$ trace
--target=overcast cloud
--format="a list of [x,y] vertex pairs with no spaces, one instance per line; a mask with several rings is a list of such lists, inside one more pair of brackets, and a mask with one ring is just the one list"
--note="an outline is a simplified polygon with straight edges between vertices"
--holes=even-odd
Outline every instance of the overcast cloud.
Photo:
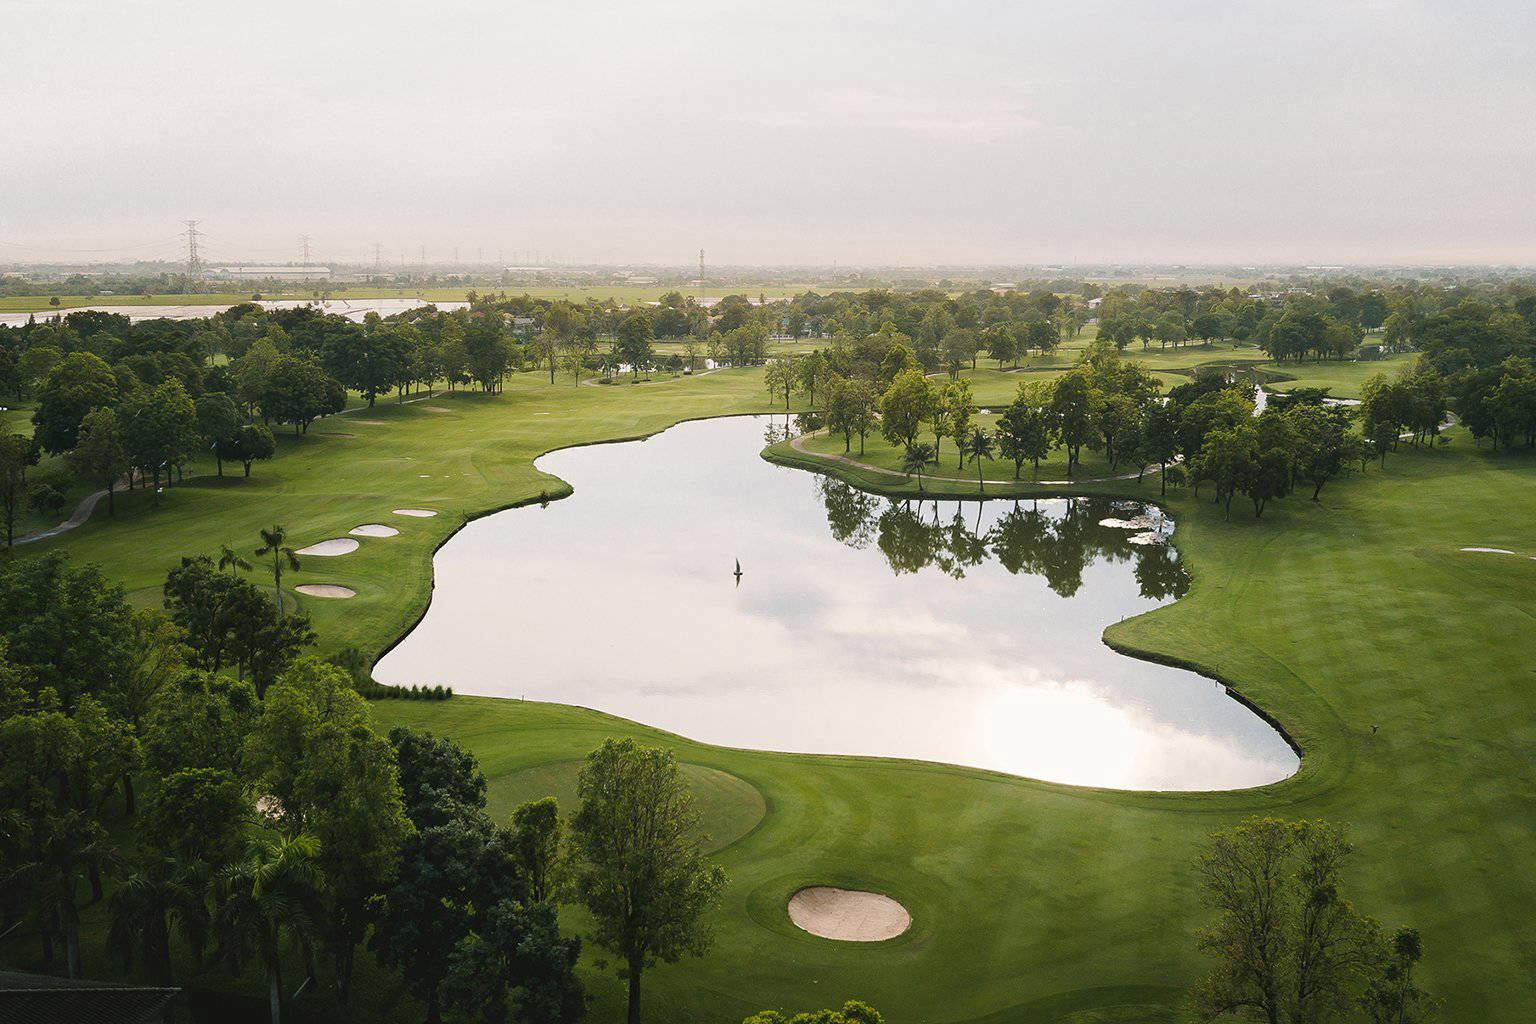
[[299,234],[313,235],[316,259],[361,261],[379,241],[387,260],[460,257],[521,259],[524,250],[578,261],[687,263],[703,246],[714,263],[885,263],[1093,261],[1536,262],[1536,7],[1524,0],[1421,3],[1410,0],[925,3],[774,0],[690,2],[297,2],[0,0],[0,106],[9,135],[0,164],[0,260],[68,256],[75,250],[136,246],[143,255],[174,255],[180,219],[201,218],[211,259],[297,259]]

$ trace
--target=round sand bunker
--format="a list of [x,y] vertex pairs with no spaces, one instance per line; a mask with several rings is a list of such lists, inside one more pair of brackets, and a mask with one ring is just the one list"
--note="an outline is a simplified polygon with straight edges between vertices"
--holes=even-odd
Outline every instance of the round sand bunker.
[[359,546],[359,542],[349,538],[337,538],[323,541],[298,550],[297,554],[303,556],[311,556],[330,557],[348,554],[356,550]]
[[349,532],[353,535],[358,536],[380,538],[393,537],[399,535],[399,530],[382,524],[364,524],[356,527]]
[[396,509],[392,512],[397,515],[420,518],[425,518],[434,517],[438,514],[435,510],[419,509]]
[[788,916],[796,926],[811,934],[828,939],[856,942],[877,942],[897,937],[910,929],[911,917],[907,910],[895,900],[877,893],[822,886],[802,888],[792,895],[788,905]]
[[355,591],[344,586],[329,584],[303,584],[293,588],[299,593],[312,597],[336,599],[348,599],[355,596]]

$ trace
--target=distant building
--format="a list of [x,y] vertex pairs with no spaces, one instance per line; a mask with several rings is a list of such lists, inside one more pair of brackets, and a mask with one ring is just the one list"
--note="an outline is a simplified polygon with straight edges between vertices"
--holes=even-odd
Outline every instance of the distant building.
[[209,277],[239,280],[261,280],[304,281],[329,279],[332,275],[330,268],[318,266],[228,266],[212,268],[208,271]]
[[1019,290],[1016,282],[996,282],[989,287],[992,292],[1000,294]]

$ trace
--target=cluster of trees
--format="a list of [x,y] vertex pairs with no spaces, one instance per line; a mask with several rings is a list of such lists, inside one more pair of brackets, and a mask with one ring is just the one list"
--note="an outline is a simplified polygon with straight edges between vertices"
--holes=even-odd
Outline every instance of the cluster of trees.
[[831,536],[839,542],[859,550],[873,545],[881,552],[893,574],[914,573],[931,566],[958,580],[991,557],[1013,574],[1039,575],[1059,596],[1070,597],[1082,588],[1086,568],[1096,560],[1134,561],[1134,573],[1141,595],[1156,601],[1181,596],[1188,588],[1188,576],[1171,544],[1134,544],[1131,532],[1099,525],[1113,511],[1106,499],[1070,498],[1058,515],[1040,507],[1039,502],[1018,502],[983,526],[983,517],[992,511],[982,502],[955,502],[951,513],[943,516],[938,501],[930,504],[874,497],[833,478],[821,478],[819,486]]
[[[177,959],[261,976],[277,1024],[293,964],[314,984],[324,961],[336,1005],[349,1004],[358,951],[365,947],[402,976],[436,1022],[445,1010],[479,1021],[572,1022],[587,1004],[575,967],[582,944],[559,931],[558,905],[580,901],[595,921],[595,942],[618,957],[630,989],[630,1020],[638,1021],[641,976],[653,963],[705,952],[712,936],[702,920],[724,888],[723,872],[703,860],[693,797],[672,755],[626,741],[607,741],[589,756],[579,775],[580,808],[566,827],[553,798],[525,804],[500,824],[486,810],[486,781],[470,755],[450,742],[404,729],[379,737],[352,674],[302,651],[314,638],[304,618],[280,613],[235,571],[246,563],[227,548],[219,565],[205,557],[185,558],[166,581],[166,612],[133,609],[93,567],[72,567],[59,556],[12,562],[0,570],[0,826],[0,930],[31,929],[45,967],[59,961],[70,978],[85,972],[81,919],[90,904],[106,902],[110,949],[155,984],[173,984]],[[134,786],[148,781],[146,800],[137,800]],[[279,534],[266,547],[283,553]]]
[[1215,834],[1197,865],[1204,898],[1218,917],[1201,938],[1201,949],[1217,961],[1213,970],[1191,993],[1195,1008],[1204,1019],[1257,1019],[1282,1024],[1322,1024],[1363,1014],[1374,1024],[1423,1024],[1436,1016],[1440,1004],[1418,985],[1414,973],[1423,953],[1419,933],[1406,927],[1387,937],[1378,923],[1360,914],[1344,895],[1344,870],[1354,849],[1342,830],[1326,822],[1253,818]]

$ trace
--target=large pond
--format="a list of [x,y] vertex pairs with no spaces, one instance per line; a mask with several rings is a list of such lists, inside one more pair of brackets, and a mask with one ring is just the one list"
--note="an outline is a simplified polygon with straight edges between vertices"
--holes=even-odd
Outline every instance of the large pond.
[[384,683],[449,683],[459,692],[560,702],[595,708],[709,742],[746,748],[919,758],[1062,782],[1130,789],[1230,789],[1269,783],[1293,774],[1299,759],[1279,734],[1209,678],[1116,654],[1100,640],[1106,625],[1176,599],[1187,585],[1166,521],[1153,507],[1098,499],[903,502],[869,496],[838,482],[765,462],[759,456],[771,419],[742,417],[685,423],[644,441],[568,449],[542,457],[538,466],[575,486],[569,499],[502,512],[471,523],[436,554],[434,599],[424,621],[374,668]]

